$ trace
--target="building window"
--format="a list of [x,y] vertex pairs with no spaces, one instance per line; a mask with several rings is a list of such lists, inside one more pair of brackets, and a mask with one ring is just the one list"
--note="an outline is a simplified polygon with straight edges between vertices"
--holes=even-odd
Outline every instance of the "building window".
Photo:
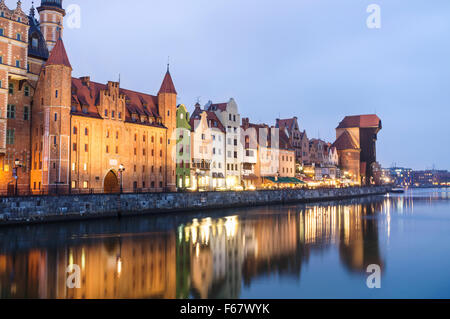
[[119,152],[119,149],[117,145],[115,149],[116,154],[120,153]]
[[54,113],[54,121],[56,122],[58,119],[58,114],[56,113]]
[[11,105],[11,104],[7,106],[7,118],[10,119],[15,119],[15,105]]
[[22,37],[21,39],[21,34],[19,33],[16,34],[16,39],[19,41],[21,41]]
[[109,153],[109,146],[106,146],[106,153]]
[[16,60],[16,67],[19,68],[21,67],[21,63],[20,60]]
[[[0,28],[0,36],[4,36],[4,29],[2,28]],[[2,11],[2,16],[3,18],[4,14]]]
[[30,110],[28,106],[24,106],[23,120],[24,119],[26,121],[28,121],[30,117]]
[[121,119],[122,118],[122,114],[120,111],[118,114],[118,118]]
[[73,143],[73,151],[76,152],[77,150],[77,144],[75,143]]
[[88,136],[89,135],[89,131],[88,128],[85,128],[85,136]]
[[55,98],[58,98],[58,90],[56,90],[55,93]]
[[86,189],[88,188],[88,181],[84,181],[83,184],[83,188]]
[[106,118],[108,115],[108,110],[105,109],[104,113]]
[[89,152],[89,149],[88,144],[85,144],[85,152]]
[[76,181],[72,181],[72,189],[75,189],[76,187]]
[[111,115],[114,120],[115,117],[115,111],[112,111]]
[[32,46],[35,48],[39,47],[38,46],[38,38],[34,37],[32,39]]
[[14,94],[14,84],[13,83],[9,83],[9,94],[12,94],[10,95]]
[[13,145],[15,141],[15,129],[7,129],[6,142],[9,145]]
[[24,89],[24,94],[27,98],[30,94],[30,90],[29,86],[25,86]]
[[73,134],[76,135],[77,135],[77,127],[73,127]]

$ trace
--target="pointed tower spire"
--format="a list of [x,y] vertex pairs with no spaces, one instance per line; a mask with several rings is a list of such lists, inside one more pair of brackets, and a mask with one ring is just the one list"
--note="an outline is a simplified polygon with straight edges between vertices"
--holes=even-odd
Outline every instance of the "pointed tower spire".
[[46,66],[51,65],[63,65],[72,68],[62,39],[60,38],[59,38],[51,52],[48,60],[46,64]]
[[30,9],[30,13],[29,16],[34,18],[35,16],[35,12],[34,1],[32,1],[32,5]]
[[168,64],[168,69],[164,78],[163,82],[159,91],[158,94],[167,93],[173,94],[177,94],[177,92],[173,83],[173,81],[171,77],[169,69],[169,65]]

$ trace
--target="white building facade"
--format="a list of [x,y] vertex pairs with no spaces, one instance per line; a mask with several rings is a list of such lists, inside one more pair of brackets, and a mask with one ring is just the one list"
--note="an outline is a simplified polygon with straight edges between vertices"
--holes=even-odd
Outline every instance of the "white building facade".
[[204,108],[208,111],[214,112],[224,127],[226,132],[225,133],[225,172],[226,188],[232,190],[242,188],[241,180],[242,172],[243,148],[241,141],[241,131],[240,127],[241,117],[238,110],[238,105],[232,97],[227,103],[214,104],[210,101]]

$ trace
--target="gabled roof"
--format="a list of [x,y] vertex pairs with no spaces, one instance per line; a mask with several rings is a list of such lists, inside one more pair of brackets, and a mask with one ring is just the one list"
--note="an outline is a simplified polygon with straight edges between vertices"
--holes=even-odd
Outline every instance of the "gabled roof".
[[52,50],[48,59],[46,65],[63,65],[72,68],[68,58],[67,53],[64,46],[63,40],[60,38],[57,42],[55,46]]
[[211,111],[206,111],[201,109],[200,104],[196,103],[195,109],[191,116],[190,120],[190,124],[193,131],[194,128],[195,120],[199,120],[202,113],[205,112],[207,116],[207,120],[209,128],[216,128],[220,130],[220,131],[224,133],[226,132],[225,128],[215,113]]
[[216,104],[210,104],[210,106],[206,109],[209,111],[214,111],[219,110],[223,112],[226,111],[228,104],[229,103],[218,103]]
[[[89,85],[85,84],[81,79],[76,78],[72,78],[72,105],[76,108],[71,112],[74,114],[98,118],[102,118],[98,109],[100,105],[100,95],[101,91],[107,90],[108,86],[104,84],[89,81]],[[125,95],[126,107],[126,113],[124,116],[125,121],[132,122],[132,114],[143,115],[153,118],[160,118],[158,110],[158,97],[147,94],[119,88],[119,93]],[[156,123],[136,122],[139,124],[157,126],[163,126]],[[87,107],[87,113],[83,113],[82,110],[83,106]]]
[[365,115],[349,116],[345,117],[343,121],[339,124],[338,128],[381,128],[381,122],[380,118],[376,115],[374,114],[370,114],[372,115]]
[[169,70],[167,70],[167,72],[165,76],[158,94],[165,93],[173,94],[177,94],[177,92],[173,83],[172,77],[171,76]]
[[297,118],[293,117],[295,118],[285,119],[277,119],[276,124],[278,128],[282,129],[286,128],[289,130],[291,130],[292,129],[294,125],[297,120]]
[[215,113],[211,111],[206,111],[207,113],[208,124],[210,128],[216,128],[223,132],[224,133],[226,132],[225,128]]
[[335,142],[332,146],[333,147],[334,147],[338,150],[347,150],[351,149],[358,150],[359,148],[356,142],[353,138],[348,131],[344,131]]
[[280,129],[279,132],[279,148],[282,149],[292,149],[291,145],[289,141],[289,137],[286,135],[285,131]]

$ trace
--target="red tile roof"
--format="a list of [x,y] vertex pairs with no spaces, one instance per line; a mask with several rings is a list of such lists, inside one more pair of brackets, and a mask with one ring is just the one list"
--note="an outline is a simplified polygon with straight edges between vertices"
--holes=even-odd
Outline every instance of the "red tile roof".
[[62,40],[63,39],[59,39],[56,44],[54,48],[52,50],[48,59],[46,63],[46,65],[63,65],[72,68],[66,52],[64,44]]
[[220,103],[216,104],[211,104],[208,108],[208,109],[206,110],[211,111],[219,110],[223,112],[224,111],[226,111],[228,104],[226,103]]
[[169,71],[167,71],[160,89],[158,94],[165,93],[177,94],[177,92],[174,85]]
[[[108,89],[107,85],[90,81],[88,85],[84,84],[82,80],[77,78],[72,78],[72,105],[76,108],[72,112],[79,115],[84,115],[98,118],[102,118],[97,107],[100,106],[100,92]],[[147,94],[119,88],[119,93],[125,95],[126,107],[125,121],[132,122],[132,114],[134,113],[140,116],[143,115],[154,118],[160,118],[158,110],[158,97]],[[83,114],[82,110],[83,105],[88,107],[88,112]],[[136,123],[149,125],[151,124],[146,122],[142,123],[140,121]],[[153,122],[152,126],[161,126]]]
[[349,116],[345,117],[343,121],[339,124],[338,128],[362,128],[377,127],[381,127],[381,121],[377,115],[371,114],[373,115],[365,115]]
[[[220,130],[224,133],[226,132],[225,128],[215,113],[211,111],[205,111],[207,112],[207,116],[208,122],[210,128],[217,128]],[[216,124],[217,122],[217,126]]]
[[292,149],[291,145],[290,144],[289,139],[285,132],[285,131],[280,129],[279,132],[279,148],[282,149]]
[[344,131],[344,133],[339,136],[339,137],[332,146],[333,147],[334,147],[338,150],[358,149],[360,149],[359,148],[356,142],[353,138],[348,131]]
[[204,112],[206,112],[207,116],[207,120],[209,128],[216,128],[225,133],[226,131],[225,127],[223,125],[219,119],[214,112],[210,111],[206,111],[201,109],[199,104],[197,104],[194,111],[191,116],[190,123],[193,131],[195,120],[200,120],[200,115]]
[[277,123],[276,123],[279,128],[282,129],[286,128],[290,130],[293,126],[295,122],[298,119],[294,118],[290,118],[292,119],[277,119]]

